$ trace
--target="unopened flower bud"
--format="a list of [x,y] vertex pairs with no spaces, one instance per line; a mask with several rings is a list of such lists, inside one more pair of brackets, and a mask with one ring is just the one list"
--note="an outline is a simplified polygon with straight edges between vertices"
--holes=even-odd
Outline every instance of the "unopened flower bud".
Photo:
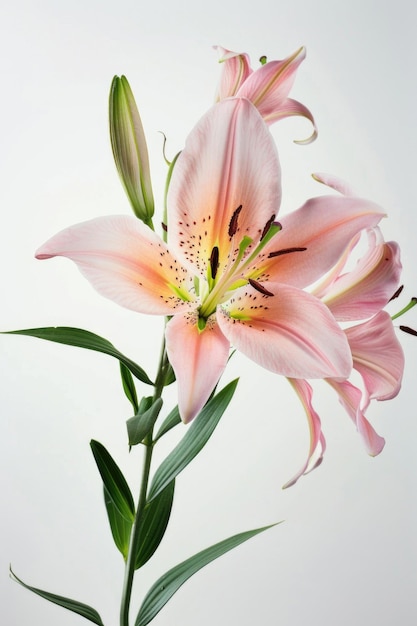
[[150,174],[147,146],[141,121],[134,97],[129,84],[125,76],[120,77],[115,76],[112,82],[109,99],[109,112],[110,134],[113,153],[117,169],[135,215],[145,223],[150,224],[154,211],[154,202]]

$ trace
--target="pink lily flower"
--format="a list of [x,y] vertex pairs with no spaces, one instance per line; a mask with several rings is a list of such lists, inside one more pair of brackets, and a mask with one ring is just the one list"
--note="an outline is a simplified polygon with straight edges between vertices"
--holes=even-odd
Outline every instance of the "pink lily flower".
[[[338,321],[357,320],[371,317],[366,322],[345,329],[353,360],[353,367],[361,376],[363,383],[363,391],[347,380],[328,378],[327,381],[338,394],[340,402],[355,425],[370,456],[377,456],[382,450],[386,441],[377,434],[364,415],[372,400],[385,400],[393,398],[399,393],[404,366],[404,355],[400,344],[395,334],[391,318],[383,309],[399,285],[401,266],[399,248],[397,242],[384,242],[378,228],[368,231],[368,250],[352,271],[343,273],[343,268],[358,241],[358,237],[353,238],[346,250],[323,283],[313,291],[329,308]],[[306,462],[293,478],[284,487],[292,485],[303,475],[315,468],[322,461],[325,445],[319,417],[312,406],[312,390],[308,383],[290,380],[301,400],[307,416],[310,430],[310,448]],[[331,187],[342,189],[343,185],[335,185],[331,178]]]
[[204,405],[225,368],[231,344],[264,368],[291,378],[347,378],[351,372],[352,358],[347,337],[326,305],[301,288],[318,279],[334,265],[350,241],[361,229],[374,227],[383,215],[378,206],[364,200],[333,196],[312,199],[299,209],[281,220],[282,228],[274,221],[279,208],[281,193],[279,161],[271,135],[255,107],[245,98],[231,98],[212,107],[191,132],[174,168],[168,196],[168,244],[142,222],[130,216],[101,217],[69,228],[52,237],[35,254],[40,260],[62,255],[72,260],[99,293],[134,311],[171,317],[166,326],[166,345],[168,356],[177,378],[179,411],[184,422],[190,421]]
[[317,137],[317,131],[314,119],[309,109],[299,102],[288,97],[290,91],[294,82],[297,69],[306,56],[306,49],[302,47],[284,60],[267,62],[254,71],[252,71],[248,54],[239,54],[217,46],[220,56],[219,62],[223,64],[223,68],[216,95],[216,101],[220,101],[228,97],[235,96],[249,99],[258,109],[264,120],[268,125],[289,116],[302,116],[306,118],[312,123],[314,130],[313,134],[307,139],[295,143],[310,143]]

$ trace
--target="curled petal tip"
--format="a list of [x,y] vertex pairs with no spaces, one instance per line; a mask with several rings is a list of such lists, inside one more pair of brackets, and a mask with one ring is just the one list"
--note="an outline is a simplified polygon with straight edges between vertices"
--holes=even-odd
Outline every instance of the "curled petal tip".
[[328,187],[333,189],[341,194],[345,196],[356,196],[351,186],[345,181],[333,175],[325,173],[320,172],[316,172],[312,174],[312,178],[316,181]]
[[318,135],[318,131],[316,127],[314,127],[314,130],[310,137],[306,138],[308,139],[300,140],[293,140],[294,143],[298,145],[307,145],[312,143],[317,139]]

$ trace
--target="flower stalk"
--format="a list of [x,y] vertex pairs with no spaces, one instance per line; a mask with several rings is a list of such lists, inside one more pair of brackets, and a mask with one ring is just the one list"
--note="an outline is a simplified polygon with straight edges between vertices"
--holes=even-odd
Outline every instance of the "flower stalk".
[[[135,519],[132,527],[128,552],[125,565],[125,573],[123,585],[120,612],[120,626],[129,626],[129,612],[135,569],[138,546],[139,536],[143,514],[146,503],[152,459],[154,446],[153,435],[153,428],[143,441],[144,449],[144,453],[141,478],[138,501],[135,514]],[[153,402],[162,397],[163,389],[165,385],[166,374],[169,363],[166,352],[165,343],[165,339],[163,338],[159,363],[154,386]]]

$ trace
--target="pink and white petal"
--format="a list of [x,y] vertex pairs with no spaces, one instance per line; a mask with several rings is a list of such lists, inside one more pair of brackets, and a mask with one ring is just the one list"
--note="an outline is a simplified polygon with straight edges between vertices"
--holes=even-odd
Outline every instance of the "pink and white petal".
[[[246,236],[258,241],[266,223],[278,211],[281,197],[280,168],[275,145],[269,131],[257,111],[248,100],[232,98],[221,102],[210,109],[197,125],[188,137],[185,148],[180,155],[174,169],[168,194],[168,231],[170,244],[186,266],[193,272],[205,277],[214,245],[219,248],[219,275],[236,255],[241,239]],[[233,239],[229,235],[229,227],[232,217],[241,205],[241,210],[237,218],[237,229]]]
[[[149,228],[136,218],[131,216],[109,216],[96,219],[72,226],[60,232],[43,244],[36,252],[36,259],[46,259],[58,256],[66,257],[74,261],[82,273],[99,293],[120,305],[138,312],[153,314],[170,315],[179,310],[187,310],[194,306],[194,296],[190,290],[193,282],[187,272],[170,252],[164,242]],[[179,289],[183,294],[182,299],[178,294]]]
[[325,185],[346,196],[356,196],[356,195],[351,186],[345,181],[331,174],[325,173],[317,173],[312,173],[312,177],[318,182]]
[[301,140],[295,140],[295,143],[305,145],[313,142],[317,138],[318,132],[314,118],[310,110],[303,104],[287,97],[277,109],[269,114],[263,116],[264,121],[269,125],[275,122],[288,117],[299,116],[305,117],[307,119],[313,124],[313,133],[308,138]]
[[307,460],[297,473],[282,487],[285,489],[295,484],[302,475],[305,475],[320,465],[322,461],[326,446],[325,440],[321,428],[321,424],[319,416],[312,405],[312,398],[313,390],[307,381],[300,379],[288,379],[298,396],[304,408],[307,417],[310,433],[310,445]]
[[[356,246],[361,239],[361,233],[358,233],[350,242],[337,262],[325,276],[323,280],[317,285],[314,288],[311,292],[314,296],[320,299],[329,292],[333,284],[341,274],[353,251]],[[374,230],[379,230],[377,226]]]
[[375,314],[383,308],[397,289],[399,284],[402,266],[400,259],[400,250],[397,242],[388,242],[375,245],[371,244],[368,252],[361,258],[353,270],[338,277],[322,296],[322,301],[329,307],[336,319],[347,321],[367,318]]
[[361,374],[364,384],[371,399],[386,400],[395,397],[400,391],[404,365],[404,356],[402,348],[395,334],[391,318],[387,312],[381,311],[371,319],[361,324],[348,328],[345,332],[352,351],[354,368]]
[[250,65],[250,60],[248,55],[244,53],[236,53],[219,46],[213,46],[219,52],[219,61],[222,65],[222,71],[221,76],[217,90],[215,100],[217,102],[229,97],[234,96],[239,88],[252,72]]
[[348,381],[344,381],[340,382],[332,380],[326,380],[335,390],[338,393],[339,401],[345,409],[348,415],[355,425],[358,432],[361,436],[367,451],[370,456],[376,456],[383,450],[385,443],[385,439],[378,435],[372,426],[366,418],[364,414],[369,405],[369,397],[367,393],[362,394],[362,392]]
[[[299,209],[280,218],[282,229],[265,247],[258,265],[271,280],[291,284],[298,287],[304,287],[319,279],[336,264],[353,239],[361,230],[375,227],[385,214],[379,206],[369,201],[358,198],[333,196],[329,195],[310,199]],[[286,254],[281,254],[280,250],[305,247],[305,251]]]
[[276,112],[287,98],[295,79],[295,74],[298,67],[304,59],[306,55],[306,50],[302,47],[289,57],[281,61],[272,61],[267,63],[252,73],[237,92],[237,96],[249,99],[259,110],[262,116],[266,117],[270,116]]
[[340,328],[326,306],[309,294],[291,286],[275,283],[267,283],[267,288],[273,295],[263,295],[251,287],[243,287],[236,291],[236,295],[218,309],[217,318],[221,329],[232,345],[261,366],[276,373],[292,378],[310,378],[345,377],[349,376],[352,366],[351,352],[344,332]]
[[169,360],[174,370],[178,386],[178,396],[179,412],[184,423],[191,421],[202,408],[208,399],[223,372],[228,360],[230,343],[222,333],[213,316],[208,320],[204,330],[200,331],[197,326],[197,315],[185,313],[174,316],[168,323],[166,327],[166,347]]

